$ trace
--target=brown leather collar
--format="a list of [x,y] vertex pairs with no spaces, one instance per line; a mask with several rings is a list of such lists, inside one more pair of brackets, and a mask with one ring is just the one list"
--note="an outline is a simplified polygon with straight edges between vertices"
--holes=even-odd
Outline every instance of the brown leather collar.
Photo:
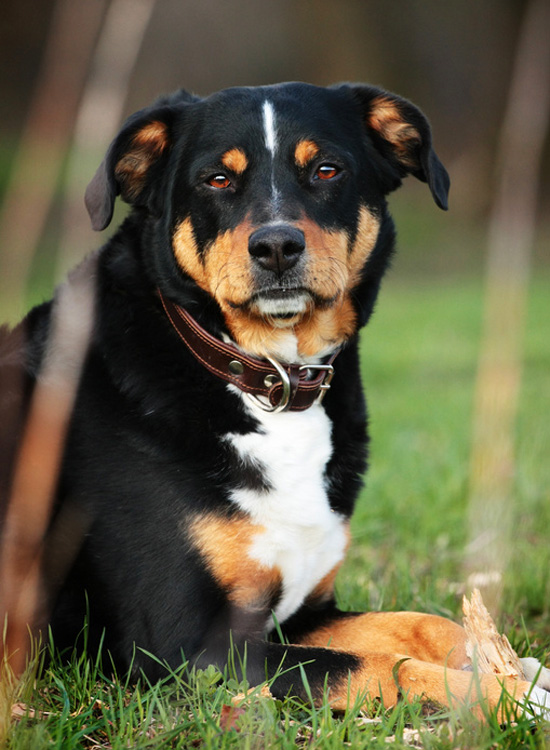
[[270,412],[293,411],[304,411],[315,403],[320,403],[329,388],[334,372],[332,364],[338,353],[338,350],[325,359],[322,364],[296,364],[284,365],[273,359],[262,360],[245,354],[234,345],[229,343],[224,343],[211,335],[198,324],[185,309],[165,298],[159,291],[159,295],[166,314],[178,334],[190,351],[209,371],[227,382],[236,386],[250,397],[260,408]]

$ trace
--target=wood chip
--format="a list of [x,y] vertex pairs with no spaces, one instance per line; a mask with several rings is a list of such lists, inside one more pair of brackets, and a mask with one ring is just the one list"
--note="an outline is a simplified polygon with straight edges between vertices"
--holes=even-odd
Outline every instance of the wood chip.
[[233,697],[231,700],[232,705],[237,706],[248,697],[252,696],[254,697],[258,696],[264,698],[273,698],[273,697],[266,682],[264,683],[259,690],[258,687],[251,688],[245,693],[240,693]]
[[497,675],[515,676],[524,679],[521,663],[506,636],[499,634],[492,618],[485,606],[480,593],[478,589],[473,589],[471,599],[463,598],[463,623],[467,636],[466,650],[468,655],[476,665],[478,671],[482,673],[489,673]]

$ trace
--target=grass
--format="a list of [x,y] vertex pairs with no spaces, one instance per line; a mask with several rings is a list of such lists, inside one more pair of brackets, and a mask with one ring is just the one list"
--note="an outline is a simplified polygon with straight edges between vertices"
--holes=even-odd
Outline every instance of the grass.
[[[465,547],[472,398],[481,316],[482,288],[468,279],[438,280],[411,285],[394,278],[385,285],[376,315],[363,337],[363,369],[370,410],[372,442],[370,471],[352,526],[353,544],[336,586],[341,606],[356,609],[413,609],[459,617]],[[333,714],[326,703],[317,707],[292,700],[275,701],[256,692],[233,707],[236,695],[248,687],[212,669],[190,675],[182,671],[160,685],[132,684],[113,678],[110,670],[77,655],[68,668],[55,662],[35,677],[32,673],[10,700],[21,704],[4,743],[7,748],[89,748],[309,748],[376,747],[475,748],[550,748],[548,726],[538,721],[536,732],[526,718],[502,728],[493,716],[483,724],[468,714],[459,715],[415,704],[386,709],[376,705],[355,706],[344,715]],[[517,428],[515,489],[515,536],[510,561],[504,574],[503,613],[498,620],[522,656],[531,653],[545,660],[550,646],[550,465],[547,448],[550,443],[550,349],[548,345],[550,276],[539,275],[532,285],[525,346],[524,374]]]

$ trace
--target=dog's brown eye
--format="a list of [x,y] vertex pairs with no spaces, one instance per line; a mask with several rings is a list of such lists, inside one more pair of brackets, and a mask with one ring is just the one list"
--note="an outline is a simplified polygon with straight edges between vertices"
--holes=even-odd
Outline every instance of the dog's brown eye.
[[334,165],[328,164],[322,164],[317,170],[315,174],[315,178],[323,180],[328,180],[332,179],[338,175],[340,171],[339,168]]
[[222,174],[217,174],[207,179],[207,184],[215,188],[222,189],[228,188],[231,184],[230,180],[226,175]]

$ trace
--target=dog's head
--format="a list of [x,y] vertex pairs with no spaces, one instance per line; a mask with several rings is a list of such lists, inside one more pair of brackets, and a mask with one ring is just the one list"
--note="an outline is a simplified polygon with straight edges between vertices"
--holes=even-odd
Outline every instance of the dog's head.
[[256,354],[281,354],[282,343],[291,331],[300,357],[314,357],[349,339],[370,313],[378,284],[393,243],[393,231],[384,199],[410,173],[427,183],[438,206],[447,208],[448,176],[432,148],[430,127],[422,113],[408,101],[373,87],[346,84],[329,88],[293,83],[268,87],[227,89],[202,100],[182,91],[131,117],[115,140],[87,190],[86,201],[94,229],[101,230],[110,223],[116,195],[132,205],[156,238],[150,251],[162,255],[165,269],[168,261],[183,290],[192,282],[217,302],[230,332],[240,345]]

